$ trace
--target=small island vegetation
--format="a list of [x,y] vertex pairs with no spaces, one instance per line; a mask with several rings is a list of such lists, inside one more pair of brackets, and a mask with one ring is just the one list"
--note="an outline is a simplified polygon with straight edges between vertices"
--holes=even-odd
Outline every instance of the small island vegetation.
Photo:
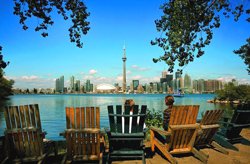
[[222,90],[218,90],[215,92],[216,96],[214,99],[215,100],[209,100],[210,102],[219,103],[235,103],[233,104],[245,103],[249,104],[250,102],[250,85],[243,84],[238,86],[234,84],[233,79],[232,82],[227,83]]

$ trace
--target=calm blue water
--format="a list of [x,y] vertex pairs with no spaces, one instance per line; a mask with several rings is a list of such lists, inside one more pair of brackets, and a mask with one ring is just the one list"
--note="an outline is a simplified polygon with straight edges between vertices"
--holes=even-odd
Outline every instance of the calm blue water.
[[[3,110],[4,106],[9,105],[19,105],[34,104],[38,104],[40,109],[40,115],[42,123],[42,127],[47,133],[46,138],[55,140],[59,140],[64,139],[58,135],[61,132],[65,130],[66,124],[65,111],[65,107],[70,106],[78,107],[81,106],[100,106],[101,127],[109,127],[107,108],[108,105],[123,105],[126,99],[134,99],[135,103],[139,105],[147,105],[149,110],[154,109],[158,111],[163,111],[166,107],[164,101],[165,94],[130,94],[126,95],[100,94],[84,94],[82,95],[15,95],[10,97],[10,99],[0,104],[0,136],[2,136],[6,127],[5,122]],[[200,105],[200,108],[198,118],[201,118],[201,113],[206,110],[217,109],[222,107],[207,102],[208,99],[213,99],[214,94],[191,94],[189,95],[185,95],[185,97],[179,98],[175,98],[175,105]]]

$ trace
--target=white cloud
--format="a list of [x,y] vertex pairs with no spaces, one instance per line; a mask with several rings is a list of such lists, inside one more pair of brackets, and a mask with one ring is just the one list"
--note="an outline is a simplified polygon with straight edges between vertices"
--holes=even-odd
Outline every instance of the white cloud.
[[93,75],[97,73],[97,70],[91,69],[89,72],[90,75]]
[[28,81],[32,81],[37,80],[40,78],[38,76],[32,75],[30,76],[23,76],[22,75],[21,80]]
[[151,69],[149,68],[140,67],[136,65],[132,65],[131,68],[136,71],[147,71]]

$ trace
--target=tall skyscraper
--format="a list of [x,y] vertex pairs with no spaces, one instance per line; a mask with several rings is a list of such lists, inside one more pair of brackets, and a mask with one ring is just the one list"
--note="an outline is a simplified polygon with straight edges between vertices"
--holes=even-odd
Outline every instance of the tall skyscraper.
[[74,76],[71,76],[70,79],[70,90],[72,91],[76,90],[75,89],[74,82],[75,84],[74,80]]
[[64,76],[59,77],[61,78],[56,79],[55,86],[55,91],[60,93],[64,93]]
[[63,93],[64,93],[64,76],[61,76],[60,79],[60,92]]
[[133,90],[137,90],[137,89],[139,85],[139,80],[133,80],[132,82],[133,86]]
[[126,51],[125,46],[124,44],[123,51],[124,49],[124,54],[122,59],[123,61],[123,79],[122,92],[125,93],[126,91],[126,59],[127,61],[126,55]]
[[187,74],[185,74],[184,79],[184,84],[185,92],[190,92],[188,93],[192,92],[192,88],[191,77]]

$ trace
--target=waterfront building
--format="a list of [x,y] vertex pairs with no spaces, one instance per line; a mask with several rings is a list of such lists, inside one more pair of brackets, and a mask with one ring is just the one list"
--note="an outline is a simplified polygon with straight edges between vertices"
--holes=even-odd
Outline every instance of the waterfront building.
[[187,74],[185,74],[184,79],[184,91],[188,93],[191,93],[192,91],[192,82],[191,77]]
[[126,81],[126,59],[127,61],[126,55],[126,51],[125,46],[124,44],[123,51],[124,49],[124,54],[122,59],[123,63],[123,77],[122,92],[125,93],[126,93],[126,86],[127,88]]
[[167,82],[163,82],[162,85],[162,91],[163,93],[167,93],[168,91],[168,83]]
[[182,75],[180,71],[176,71],[175,75],[175,79],[178,79],[182,77],[181,75]]
[[116,89],[116,87],[112,85],[108,84],[100,84],[96,86],[96,92],[99,93],[113,93]]
[[158,93],[158,84],[159,83],[156,82],[152,83],[152,93]]
[[198,91],[199,93],[203,93],[205,90],[205,80],[203,79],[199,79],[198,82]]
[[70,79],[70,91],[73,92],[75,91],[75,85],[74,78],[75,80],[74,76],[71,76]]
[[74,90],[78,92],[80,92],[80,80],[76,80]]
[[[132,80],[132,84],[133,90],[137,90],[137,89],[139,85],[139,80]],[[131,87],[131,89],[132,89],[132,88]]]
[[64,93],[64,76],[60,76],[62,77],[56,79],[55,84],[55,91],[60,93]]
[[152,93],[151,88],[150,84],[145,84],[145,89],[146,93],[151,93],[151,91]]
[[[86,80],[85,86],[84,89],[85,87],[85,92],[88,92],[86,93],[91,92],[91,85],[90,80]],[[93,89],[92,90],[93,92]]]
[[144,93],[144,89],[142,85],[140,83],[137,88],[137,93]]

